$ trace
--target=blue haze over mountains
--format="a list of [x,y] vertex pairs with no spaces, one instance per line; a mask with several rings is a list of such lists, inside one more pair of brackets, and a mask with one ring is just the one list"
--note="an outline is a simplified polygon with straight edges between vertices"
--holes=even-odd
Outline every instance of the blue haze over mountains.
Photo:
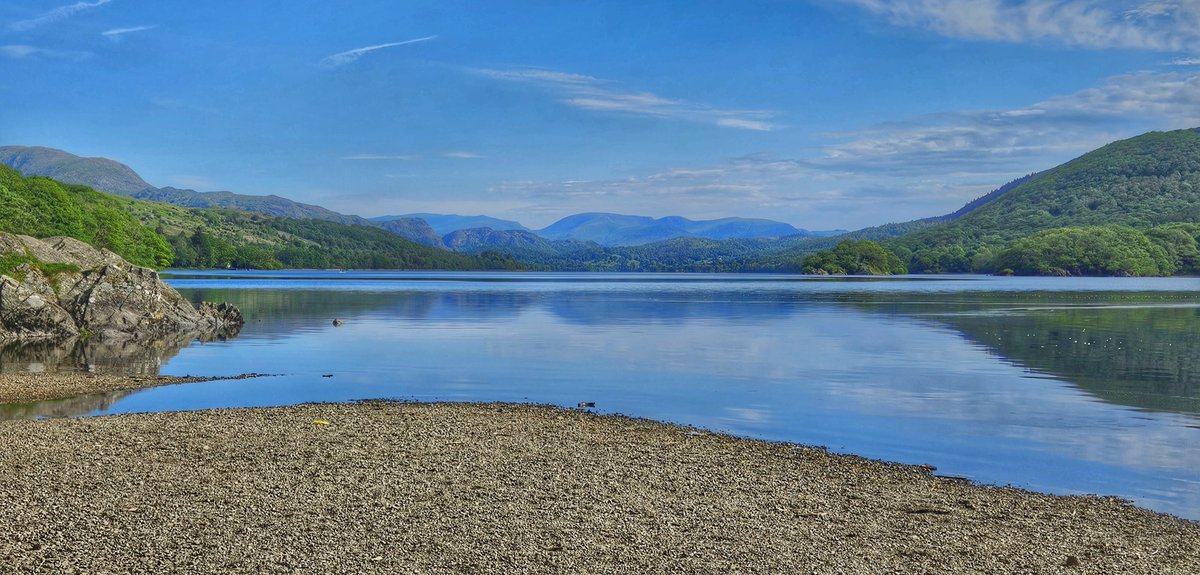
[[230,208],[289,218],[313,218],[350,224],[380,227],[417,243],[463,251],[477,250],[489,246],[552,242],[592,242],[604,247],[634,246],[681,238],[701,238],[714,240],[789,237],[822,237],[840,234],[843,230],[813,232],[772,220],[731,217],[698,221],[678,216],[656,218],[608,213],[585,213],[568,216],[543,229],[531,230],[518,222],[481,215],[476,216],[424,213],[380,216],[371,218],[342,214],[317,205],[301,203],[275,195],[247,195],[226,191],[206,192],[170,187],[157,188],[146,182],[131,167],[106,158],[85,158],[54,148],[3,145],[0,149],[0,162],[29,175],[45,176],[68,183],[85,185],[108,193],[196,208]]

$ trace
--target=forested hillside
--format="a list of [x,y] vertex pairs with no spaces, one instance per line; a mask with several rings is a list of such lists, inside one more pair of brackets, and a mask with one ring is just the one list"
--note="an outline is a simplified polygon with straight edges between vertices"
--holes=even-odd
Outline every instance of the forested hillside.
[[26,178],[13,169],[0,165],[0,229],[7,232],[38,237],[69,236],[99,247],[110,249],[134,264],[152,267],[165,267],[173,262],[173,253],[164,238],[132,216],[118,198],[79,185],[63,184],[44,177]]
[[265,268],[449,269],[521,269],[519,262],[490,252],[477,255],[460,254],[411,242],[381,229],[322,220],[281,218],[229,209],[189,208],[105,194],[83,186],[65,184],[43,177],[25,177],[11,168],[0,166],[0,230],[39,237],[64,235],[112,250],[134,263],[150,267]]
[[[1033,175],[1024,182],[955,220],[931,226],[886,243],[915,272],[996,272],[1073,274],[1077,273],[1146,275],[1155,268],[1162,274],[1199,272],[1192,259],[1196,240],[1194,229],[1178,223],[1200,223],[1200,130],[1190,129],[1167,132],[1153,132],[1113,143],[1050,170]],[[1104,263],[1080,261],[1091,256],[1087,245],[1110,247],[1111,261]],[[1073,231],[1047,232],[1062,228],[1079,228]],[[1039,261],[1038,253],[1055,260]],[[1170,260],[1165,267],[1159,260],[1164,257]],[[1113,265],[1119,259],[1126,264]]]

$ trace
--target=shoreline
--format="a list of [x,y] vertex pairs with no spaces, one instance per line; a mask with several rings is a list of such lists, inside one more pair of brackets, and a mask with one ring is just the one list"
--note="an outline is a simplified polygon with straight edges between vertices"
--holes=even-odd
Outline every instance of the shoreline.
[[263,572],[267,571],[444,572],[953,572],[1200,573],[1200,523],[1138,508],[1115,498],[1049,495],[934,476],[922,468],[831,453],[819,448],[746,439],[665,423],[542,405],[371,402],[0,422],[0,468],[9,469],[14,480],[0,485],[0,523],[9,526],[8,542],[0,542],[0,573],[80,570]]
[[247,373],[231,376],[132,376],[102,375],[86,372],[58,372],[54,373],[0,373],[0,404],[9,403],[18,404],[65,399],[86,395],[117,391],[127,391],[176,384],[223,380],[236,380],[266,377],[270,374]]

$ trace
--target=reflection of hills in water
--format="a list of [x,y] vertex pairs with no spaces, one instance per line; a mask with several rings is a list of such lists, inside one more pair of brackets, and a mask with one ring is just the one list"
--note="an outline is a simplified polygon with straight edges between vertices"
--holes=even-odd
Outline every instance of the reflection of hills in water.
[[74,338],[53,342],[11,343],[0,348],[0,372],[10,373],[19,372],[89,372],[119,375],[158,375],[162,365],[179,353],[182,348],[197,340],[208,341],[236,337],[236,331],[219,335],[180,333],[153,340],[101,340],[97,338],[85,340]]
[[1065,379],[1109,402],[1147,409],[1200,414],[1200,308],[1150,308],[1065,308],[992,315],[965,315],[940,318],[972,340],[1017,363]]
[[786,319],[807,304],[849,306],[865,312],[927,319],[949,327],[1002,358],[1074,384],[1108,402],[1139,408],[1200,414],[1200,310],[1195,293],[1067,292],[834,293],[683,291],[658,290],[545,292],[508,290],[396,291],[344,291],[289,289],[181,289],[190,299],[229,301],[241,307],[248,320],[248,337],[283,337],[294,330],[328,326],[330,319],[369,316],[414,320],[500,321],[513,318],[530,309],[545,310],[568,323],[584,325],[617,325],[638,322],[681,322],[709,319]]
[[871,302],[874,309],[926,318],[955,329],[971,341],[1009,361],[1072,383],[1105,401],[1143,409],[1200,414],[1200,310],[1195,293],[1104,293],[1080,294],[1044,292],[1008,294],[970,294],[931,305],[882,301]]
[[793,301],[771,296],[754,296],[741,292],[653,292],[576,291],[546,293],[518,291],[455,290],[447,291],[372,291],[217,289],[179,289],[192,301],[229,301],[238,306],[247,318],[246,335],[268,336],[272,334],[283,335],[294,329],[326,325],[333,319],[385,313],[390,317],[408,320],[499,320],[515,318],[530,308],[544,308],[566,322],[587,325],[606,325],[648,320],[677,321],[700,318],[761,317],[785,317],[796,309]]
[[121,390],[56,400],[41,401],[28,403],[4,404],[0,403],[0,421],[7,420],[40,418],[44,417],[51,418],[73,417],[88,414],[102,409],[106,409],[137,390]]

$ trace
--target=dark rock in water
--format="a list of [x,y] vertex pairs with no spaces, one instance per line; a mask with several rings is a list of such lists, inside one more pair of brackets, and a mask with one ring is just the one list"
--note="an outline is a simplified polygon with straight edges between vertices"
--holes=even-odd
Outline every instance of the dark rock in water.
[[340,319],[335,319],[332,321],[332,325],[336,326],[340,326],[344,324],[344,321]]
[[240,332],[240,326],[244,325],[245,320],[240,309],[233,305],[225,302],[219,303],[206,302],[201,302],[198,311],[203,316],[213,318],[218,326],[227,326],[232,327],[236,325]]
[[[111,251],[96,248],[72,238],[39,239],[0,232],[0,256],[13,254],[36,262],[18,266],[8,275],[0,277],[0,341],[24,341],[67,338],[73,336],[119,339],[151,340],[178,333],[193,332],[203,337],[235,335],[244,322],[241,312],[233,305],[204,303],[198,309],[172,288],[161,281],[154,270],[130,264]],[[49,278],[41,272],[37,264],[65,264]]]

